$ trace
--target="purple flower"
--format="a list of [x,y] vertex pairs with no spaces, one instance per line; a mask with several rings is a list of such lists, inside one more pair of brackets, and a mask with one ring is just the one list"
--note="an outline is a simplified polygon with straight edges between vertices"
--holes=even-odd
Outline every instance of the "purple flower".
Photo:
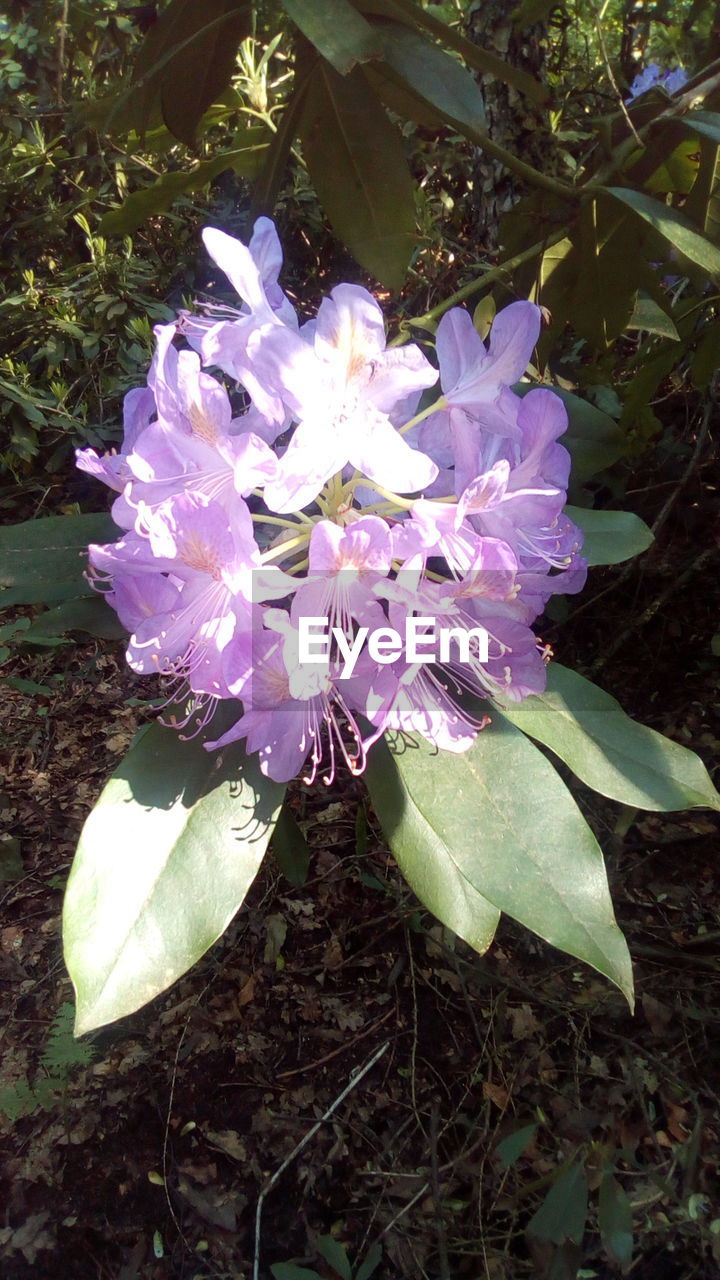
[[[242,739],[267,775],[282,783],[301,773],[330,781],[339,760],[360,773],[371,745],[384,732],[418,732],[443,750],[466,751],[488,719],[484,710],[543,690],[547,656],[530,628],[554,593],[580,590],[585,574],[580,532],[563,513],[571,459],[559,441],[568,424],[563,404],[548,388],[534,388],[521,398],[510,388],[524,373],[539,334],[540,311],[530,303],[516,302],[497,315],[486,346],[465,311],[455,308],[442,319],[437,336],[438,373],[415,344],[387,348],[382,312],[366,289],[339,284],[302,328],[277,281],[283,257],[273,224],[260,218],[248,246],[212,228],[205,233],[206,245],[241,297],[239,310],[208,308],[205,314],[158,327],[148,385],[126,397],[124,443],[116,456],[80,451],[77,464],[116,491],[112,514],[124,532],[115,543],[90,548],[90,575],[130,632],[127,655],[134,671],[166,677],[172,702],[187,701],[178,727],[193,733],[210,721],[219,699],[237,703],[238,719],[209,749]],[[418,637],[427,626],[450,639],[428,657]],[[235,390],[206,369],[209,364],[237,383]]]
[[654,87],[662,87],[670,96],[685,86],[688,79],[688,73],[680,66],[662,71],[657,63],[649,63],[635,78],[630,87],[626,101],[630,102],[635,100]]

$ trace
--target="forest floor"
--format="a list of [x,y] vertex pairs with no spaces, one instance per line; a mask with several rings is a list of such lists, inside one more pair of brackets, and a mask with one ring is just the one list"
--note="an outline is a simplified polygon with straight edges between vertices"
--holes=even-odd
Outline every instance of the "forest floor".
[[[0,1272],[5,1280],[251,1280],[258,1195],[319,1120],[318,1129],[266,1193],[260,1227],[261,1280],[367,1279],[377,1258],[376,1280],[513,1280],[525,1277],[614,1277],[623,1271],[638,1280],[709,1280],[720,1276],[720,869],[717,818],[705,809],[661,816],[620,809],[573,783],[574,791],[605,851],[616,910],[634,961],[638,1002],[635,1016],[605,979],[505,920],[487,956],[477,957],[422,911],[398,874],[358,781],[339,778],[332,788],[294,789],[292,805],[313,853],[307,883],[293,888],[270,856],[231,928],[191,972],[149,1007],[77,1045],[70,1034],[72,990],[62,962],[60,924],[63,889],[82,823],[143,717],[149,688],[124,667],[122,647],[92,642],[46,650],[19,649],[6,665],[0,722],[4,758],[2,867],[0,1132],[5,1153],[0,1186]],[[719,757],[720,681],[711,646],[720,620],[720,575],[712,552],[719,504],[708,448],[687,474],[695,429],[690,422],[632,483],[627,502],[652,524],[674,493],[653,548],[629,568],[595,570],[561,630],[544,629],[560,660],[596,678],[631,715],[697,751],[711,768]],[[323,1119],[351,1081],[346,1099]]]

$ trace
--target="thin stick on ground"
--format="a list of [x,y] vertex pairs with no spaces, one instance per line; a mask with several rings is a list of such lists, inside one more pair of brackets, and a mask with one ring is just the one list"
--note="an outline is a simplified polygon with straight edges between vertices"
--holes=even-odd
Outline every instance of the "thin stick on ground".
[[263,1206],[266,1198],[283,1174],[301,1152],[333,1114],[339,1106],[384,1054],[389,1047],[390,1042],[386,1041],[362,1067],[352,1072],[349,1082],[327,1110],[305,1135],[282,1164],[275,1172],[260,1193],[257,1203],[255,1225],[255,1240],[253,1274],[253,1280],[259,1280],[261,1228]]

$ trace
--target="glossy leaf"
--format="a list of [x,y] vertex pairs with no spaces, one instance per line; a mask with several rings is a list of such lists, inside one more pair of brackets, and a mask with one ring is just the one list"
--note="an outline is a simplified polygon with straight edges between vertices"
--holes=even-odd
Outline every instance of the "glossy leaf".
[[676,125],[690,130],[697,135],[707,138],[716,144],[720,146],[720,113],[709,111],[691,111],[677,117]]
[[584,1233],[588,1207],[588,1190],[587,1177],[583,1165],[578,1162],[563,1170],[556,1179],[539,1208],[533,1216],[527,1228],[528,1233],[537,1239],[561,1245],[568,1239],[579,1245]]
[[96,594],[90,597],[73,598],[45,611],[37,617],[23,635],[23,640],[31,643],[36,640],[43,640],[48,637],[62,636],[72,631],[80,631],[103,639],[119,639],[127,636],[127,632],[114,611],[100,595]]
[[440,119],[464,132],[479,135],[486,126],[484,100],[480,89],[473,77],[458,61],[408,27],[397,23],[386,23],[381,28],[385,63],[398,79],[401,85],[438,115]]
[[310,852],[306,839],[286,803],[283,807],[274,829],[271,848],[281,870],[291,884],[298,887],[303,885],[307,878],[310,862]]
[[298,132],[309,76],[300,74],[300,68],[296,65],[295,86],[278,120],[277,130],[269,142],[263,160],[262,168],[252,186],[252,205],[249,221],[251,225],[259,215],[272,216],[294,140]]
[[652,533],[646,524],[633,512],[585,509],[567,505],[565,511],[570,519],[584,530],[583,555],[587,558],[589,565],[611,565],[623,562],[647,550],[654,540]]
[[598,1224],[604,1247],[625,1273],[630,1267],[632,1262],[633,1236],[632,1212],[627,1193],[617,1180],[607,1172],[601,1181],[598,1200]]
[[597,198],[584,201],[572,236],[579,258],[565,316],[580,336],[587,338],[597,350],[604,351],[624,329],[633,311],[637,290],[642,279],[644,262],[640,252],[638,229],[633,219],[610,201]]
[[640,294],[636,300],[632,314],[625,327],[630,330],[638,330],[676,341],[680,341],[680,335],[671,317],[660,306],[654,299],[644,294]]
[[46,603],[71,596],[92,595],[92,590],[84,576],[87,565],[87,550],[89,542],[111,542],[119,533],[110,516],[105,514],[49,516],[0,529],[0,589],[0,607],[19,604]]
[[691,751],[652,729],[631,719],[614,698],[578,673],[553,661],[549,666],[547,689],[542,695],[533,695],[516,704],[501,708],[503,716],[524,732],[551,749],[585,784],[601,794],[631,807],[666,812],[701,806],[720,809],[720,798],[701,760]]
[[544,105],[549,99],[549,92],[546,86],[525,71],[466,38],[458,28],[449,26],[426,9],[410,0],[358,0],[358,7],[364,11],[406,23],[414,30],[425,30],[445,47],[458,52],[467,66],[494,77],[502,83],[509,84],[534,101]]
[[346,0],[282,0],[283,7],[308,40],[318,51],[341,75],[345,75],[358,64],[382,57],[382,42],[371,24]]
[[196,962],[223,932],[243,901],[259,867],[280,808],[284,788],[263,778],[254,759],[245,757],[239,743],[222,753],[207,753],[198,739],[184,743],[177,733],[156,723],[144,730],[106,786],[84,826],[67,887],[63,917],[65,958],[77,995],[77,1035],[134,1012],[171,985]]
[[230,83],[235,68],[238,44],[251,30],[251,5],[248,0],[205,0],[201,5],[194,0],[172,0],[145,38],[134,67],[133,84],[129,93],[129,104],[136,131],[142,135],[160,110],[164,122],[172,135],[193,146],[197,126],[205,112]]
[[212,159],[198,163],[188,170],[167,172],[156,182],[130,194],[119,208],[108,211],[101,220],[100,231],[104,234],[131,234],[150,217],[168,210],[178,195],[203,188],[220,174],[230,169],[246,177],[252,177],[260,170],[268,150],[268,132],[261,128],[247,129],[247,144],[216,154]]
[[[498,911],[504,911],[557,947],[589,963],[612,980],[632,1001],[632,974],[626,943],[615,922],[601,850],[570,794],[550,763],[519,730],[500,717],[481,732],[471,750],[459,755],[435,750],[423,740],[407,734],[371,764],[376,766],[368,781],[378,815],[400,866],[424,901],[424,887],[449,902],[449,911],[457,891],[466,882]],[[457,913],[467,930],[472,928],[472,898],[461,899]],[[443,921],[459,932],[450,918]]]
[[[423,811],[421,801],[405,784],[398,763],[400,757],[393,755],[385,742],[380,741],[372,748],[364,776],[377,817],[390,841],[393,854],[410,887],[419,899],[441,922],[480,954],[484,954],[492,943],[500,918],[500,910],[487,901],[453,860],[443,840]],[[427,786],[435,787],[431,760],[428,765]]]
[[528,1148],[538,1129],[538,1123],[532,1123],[522,1127],[510,1134],[500,1141],[495,1149],[495,1154],[499,1159],[504,1170],[511,1168]]
[[399,133],[372,92],[361,67],[342,77],[327,62],[320,62],[307,94],[301,129],[303,149],[312,182],[336,234],[346,243],[359,262],[388,287],[400,289],[415,239],[415,210],[413,188]]
[[657,231],[680,253],[713,277],[720,276],[720,250],[707,239],[690,221],[683,213],[640,192],[627,188],[607,187],[607,191],[616,199],[631,208],[636,214]]

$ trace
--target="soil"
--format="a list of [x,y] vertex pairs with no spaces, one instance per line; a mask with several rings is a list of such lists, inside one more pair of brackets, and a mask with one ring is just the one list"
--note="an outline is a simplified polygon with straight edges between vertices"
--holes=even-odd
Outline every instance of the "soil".
[[[0,1264],[3,1280],[251,1280],[261,1191],[259,1280],[368,1275],[377,1256],[376,1280],[513,1280],[517,1277],[617,1277],[627,1246],[624,1208],[632,1210],[634,1280],[709,1280],[720,1275],[719,1104],[720,882],[716,816],[704,809],[663,816],[621,809],[568,780],[604,848],[617,915],[634,959],[638,1004],[635,1016],[605,979],[504,919],[488,955],[477,957],[419,907],[394,865],[360,783],[341,776],[332,788],[295,786],[291,803],[313,853],[307,883],[293,888],[270,855],[232,927],[192,971],[149,1007],[76,1045],[68,1030],[72,989],[63,965],[60,930],[63,889],[81,826],[157,692],[127,671],[120,647],[91,641],[47,650],[19,649],[6,666],[1,716],[5,772],[0,801],[6,837],[3,867],[19,854],[23,866],[1,887],[2,1056],[0,1128],[4,1147]],[[627,503],[652,523],[663,513],[655,546],[629,568],[596,570],[561,628],[549,622],[542,632],[561,661],[595,677],[635,717],[698,752],[712,770],[718,759],[718,562],[713,549],[719,503],[709,441],[689,468],[697,427],[691,423],[626,477]]]

